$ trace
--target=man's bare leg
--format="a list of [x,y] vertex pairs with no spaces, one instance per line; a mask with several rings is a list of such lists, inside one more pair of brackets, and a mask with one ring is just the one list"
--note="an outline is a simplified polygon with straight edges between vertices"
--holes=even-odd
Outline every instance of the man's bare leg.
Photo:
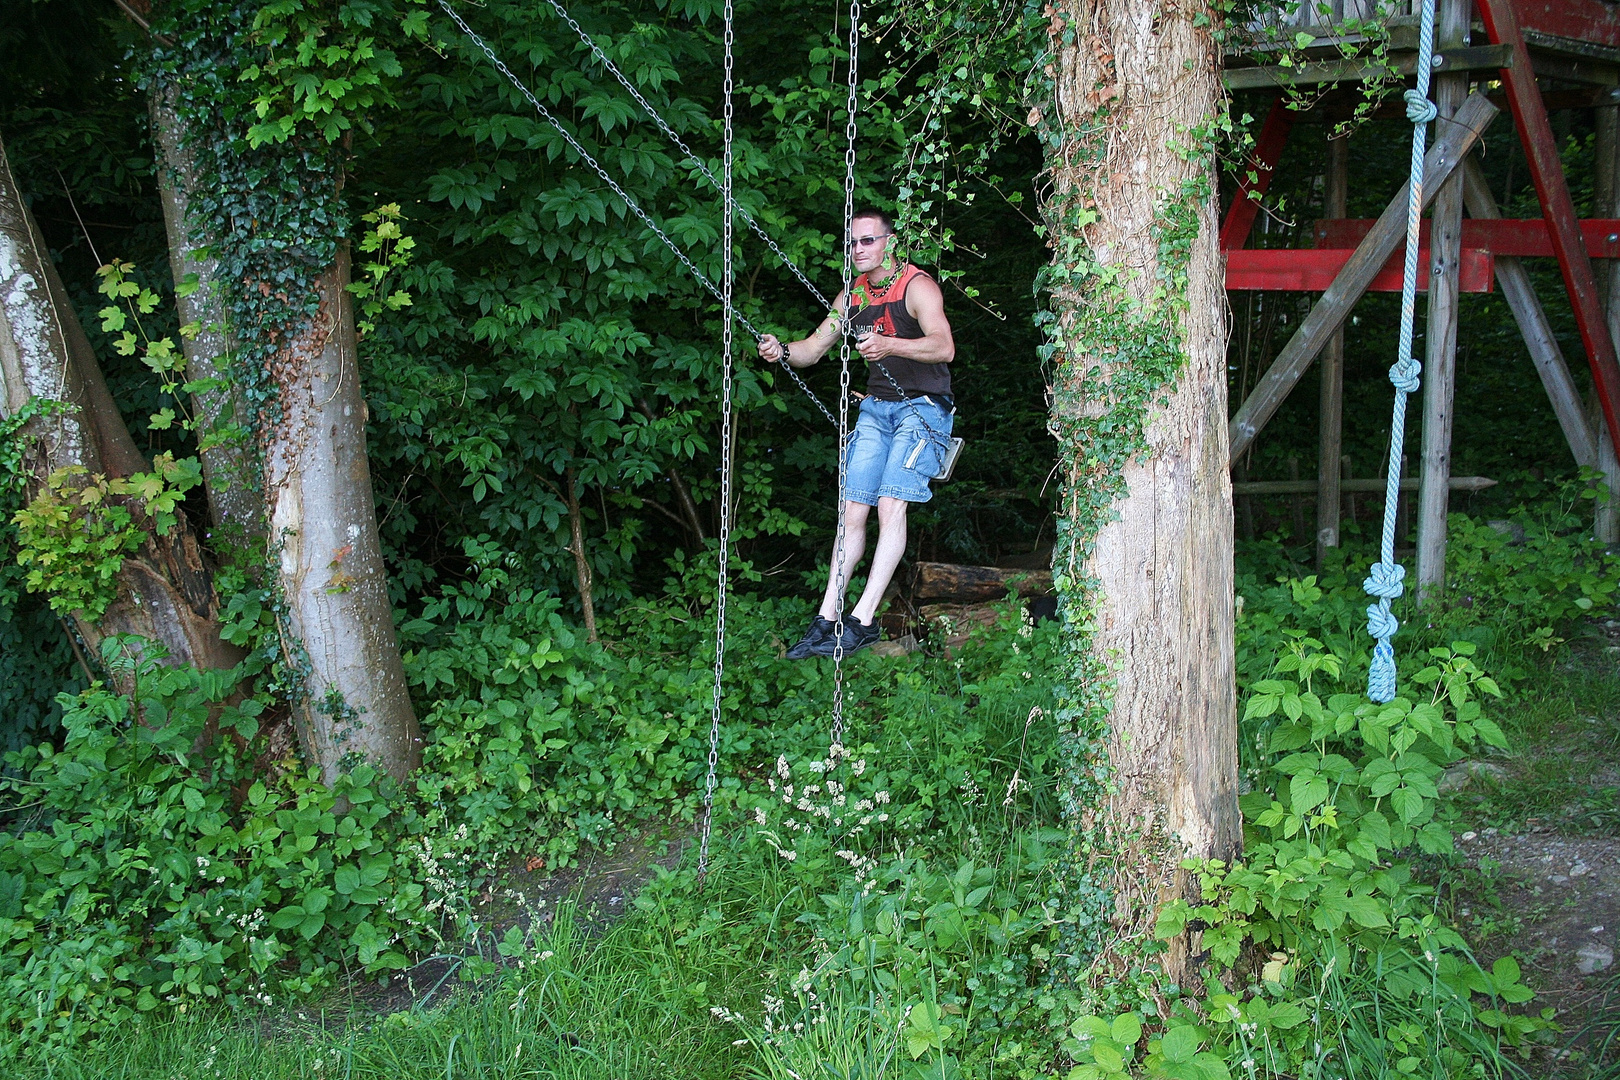
[[[871,507],[864,503],[847,500],[844,505],[844,538],[843,551],[839,552],[836,540],[823,602],[818,613],[824,619],[836,622],[838,601],[841,592],[847,590],[851,576],[863,556],[866,540],[866,526]],[[883,502],[892,500],[880,499],[880,508]]]
[[907,540],[907,511],[909,503],[904,500],[880,496],[878,504],[879,534],[866,586],[852,612],[853,616],[863,624],[870,625],[875,617],[876,610],[905,552]]

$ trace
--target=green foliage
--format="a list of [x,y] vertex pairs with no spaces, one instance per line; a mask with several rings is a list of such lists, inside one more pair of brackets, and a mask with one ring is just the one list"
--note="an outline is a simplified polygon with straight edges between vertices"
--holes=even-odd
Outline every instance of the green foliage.
[[72,654],[64,626],[47,605],[30,598],[27,594],[27,572],[17,561],[17,530],[13,518],[25,505],[29,474],[25,465],[28,440],[25,429],[39,418],[57,413],[66,408],[60,403],[34,398],[0,422],[0,753],[17,749],[47,735],[54,726],[59,711],[54,696],[71,682]]
[[[1269,677],[1252,684],[1243,710],[1244,736],[1260,749],[1252,790],[1240,799],[1246,826],[1245,856],[1239,864],[1192,860],[1186,866],[1199,872],[1203,904],[1174,901],[1162,909],[1155,933],[1168,940],[1195,923],[1202,928],[1202,943],[1218,964],[1231,968],[1251,946],[1267,950],[1272,958],[1248,996],[1217,993],[1206,1001],[1210,1016],[1242,1040],[1244,1055],[1262,1048],[1268,1070],[1296,1072],[1320,1053],[1316,1044],[1336,1045],[1345,1069],[1356,1075],[1371,1066],[1370,1053],[1404,1056],[1398,1033],[1380,1032],[1369,1047],[1351,1037],[1354,1022],[1322,1008],[1328,977],[1374,981],[1379,996],[1435,1018],[1422,1029],[1492,1030],[1507,1045],[1525,1047],[1549,1022],[1506,1010],[1531,998],[1511,960],[1486,973],[1475,964],[1462,937],[1435,914],[1432,887],[1424,883],[1414,858],[1450,854],[1453,837],[1442,816],[1436,780],[1449,764],[1492,747],[1506,749],[1506,739],[1481,704],[1502,691],[1472,660],[1477,649],[1467,641],[1430,649],[1421,669],[1407,672],[1402,683],[1420,693],[1380,706],[1355,693],[1318,694],[1318,683],[1338,680],[1350,665],[1313,638],[1289,635]],[[1305,1015],[1285,991],[1314,991],[1311,1025],[1297,1032]],[[1441,1055],[1448,1071],[1465,1067],[1466,1055],[1448,1046]]]
[[236,693],[236,674],[160,666],[161,648],[113,636],[106,641],[101,662],[128,692],[97,685],[63,704],[63,741],[7,754],[10,829],[0,834],[0,1027],[9,1032],[8,1053],[78,1039],[152,1010],[178,1010],[212,1000],[240,1006],[308,992],[333,980],[341,957],[371,972],[405,966],[404,950],[421,944],[444,900],[431,891],[432,844],[413,839],[417,818],[392,810],[388,782],[368,768],[355,769],[333,791],[299,772],[266,773],[254,756],[263,701]]
[[177,461],[166,453],[154,460],[152,472],[110,479],[77,465],[55,469],[33,500],[12,518],[18,538],[17,562],[27,569],[27,588],[46,595],[52,609],[63,616],[81,612],[92,621],[100,617],[117,594],[117,577],[126,557],[136,551],[152,532],[165,536],[176,523],[177,509],[186,492],[201,483],[200,467],[194,458]]
[[358,246],[360,254],[370,257],[362,264],[360,278],[348,285],[348,291],[359,299],[362,317],[356,323],[357,333],[362,337],[376,330],[375,320],[385,311],[397,312],[412,302],[410,293],[402,289],[390,289],[396,275],[409,265],[416,241],[403,233],[401,222],[403,216],[398,203],[390,203],[362,216],[361,221],[368,226]]
[[[302,128],[311,128],[328,142],[335,142],[357,125],[367,127],[367,113],[392,102],[389,84],[403,72],[395,53],[377,40],[379,32],[385,42],[391,39],[395,14],[386,3],[352,0],[334,5],[302,0],[271,0],[255,12],[249,40],[262,51],[262,59],[245,66],[238,79],[253,87],[252,111],[259,122],[249,127],[246,137],[250,147],[285,143]],[[426,16],[417,10],[400,21],[399,26],[409,36],[422,37]]]

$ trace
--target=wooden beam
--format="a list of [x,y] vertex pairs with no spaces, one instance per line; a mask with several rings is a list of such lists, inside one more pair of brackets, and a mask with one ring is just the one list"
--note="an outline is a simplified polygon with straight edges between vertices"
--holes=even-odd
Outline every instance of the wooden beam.
[[[1319,402],[1319,453],[1316,548],[1318,568],[1323,565],[1328,550],[1340,546],[1341,470],[1343,407],[1344,332],[1342,325],[1328,339],[1321,353]],[[1329,140],[1324,185],[1324,213],[1340,216],[1347,211],[1348,179],[1348,141],[1347,137]]]
[[[1552,238],[1545,219],[1487,219],[1469,218],[1462,223],[1461,244],[1464,249],[1479,249],[1497,256],[1532,257],[1556,257]],[[1373,226],[1374,219],[1325,219],[1314,223],[1314,244],[1317,249],[1353,249]],[[1591,258],[1612,259],[1620,258],[1620,218],[1605,217],[1579,220],[1578,226],[1587,253]],[[1420,237],[1425,246],[1429,243],[1430,222],[1424,220]]]
[[[1235,495],[1250,496],[1310,494],[1321,491],[1319,482],[1314,480],[1282,480],[1278,481],[1234,481],[1233,490]],[[1382,478],[1340,479],[1340,491],[1347,493],[1373,493],[1386,491],[1386,480]],[[1450,490],[1472,492],[1488,489],[1499,484],[1495,479],[1477,476],[1449,477],[1448,484]],[[1403,477],[1399,490],[1410,492],[1419,490],[1421,480],[1417,477]]]
[[[1337,124],[1354,119],[1379,120],[1405,120],[1405,106],[1400,96],[1392,95],[1367,113],[1359,114],[1357,109],[1365,97],[1360,87],[1324,90],[1308,109],[1296,113],[1296,123],[1304,125]],[[1620,87],[1583,86],[1577,89],[1544,91],[1543,100],[1549,112],[1565,109],[1590,108],[1618,98]],[[1508,109],[1506,93],[1493,90],[1488,96],[1499,109]]]
[[1613,63],[1572,58],[1538,51],[1529,55],[1535,76],[1598,87],[1613,87],[1620,83],[1620,71]]
[[[1228,253],[1224,288],[1231,290],[1324,292],[1353,257],[1353,249],[1337,248],[1312,249],[1245,249]],[[1457,275],[1462,292],[1485,293],[1493,291],[1494,258],[1490,251],[1466,246],[1461,252]],[[1402,287],[1402,251],[1396,250],[1366,288],[1372,292],[1400,292]],[[1425,244],[1420,247],[1420,260],[1417,286],[1420,293],[1429,289],[1429,246]]]
[[1220,232],[1220,245],[1223,250],[1241,250],[1245,245],[1260,207],[1261,201],[1271,182],[1293,124],[1295,113],[1287,108],[1284,98],[1280,95],[1274,99],[1256,143],[1255,152],[1250,158],[1249,169],[1255,176],[1251,182],[1247,171],[1239,177],[1239,185]]
[[[1447,520],[1455,391],[1455,366],[1460,305],[1459,279],[1463,206],[1462,175],[1452,174],[1437,191],[1431,214],[1431,262],[1426,325],[1419,471],[1421,480],[1417,511],[1417,597],[1420,604],[1437,596],[1444,588]],[[1436,41],[1441,50],[1467,45],[1471,0],[1440,0],[1436,25]],[[1433,96],[1438,110],[1437,127],[1448,123],[1467,96],[1469,79],[1466,73],[1438,75]]]
[[1567,290],[1571,298],[1611,441],[1620,446],[1620,363],[1602,309],[1590,260],[1586,256],[1556,142],[1528,58],[1528,53],[1509,0],[1478,0],[1478,8],[1491,43],[1511,45],[1514,52],[1514,65],[1502,68],[1502,77],[1544,216],[1547,220]]
[[[1229,423],[1230,460],[1243,453],[1275,412],[1323,347],[1331,333],[1338,328],[1404,236],[1408,185],[1403,185],[1379,220],[1357,249]],[[1469,95],[1451,124],[1440,125],[1437,136],[1425,159],[1423,194],[1425,203],[1471,148],[1498,112],[1481,93]]]
[[[1390,67],[1380,63],[1355,60],[1333,60],[1307,63],[1291,67],[1271,66],[1227,69],[1222,76],[1226,86],[1231,91],[1278,86],[1299,86],[1338,82],[1361,81],[1389,77]],[[1439,51],[1434,70],[1438,72],[1461,72],[1504,68],[1513,62],[1511,49],[1497,44]],[[1419,59],[1414,51],[1393,56],[1391,64],[1400,76],[1413,75]]]
[[1620,49],[1620,23],[1614,16],[1612,5],[1600,0],[1522,0],[1519,5],[1525,31],[1549,39],[1550,44],[1562,39],[1579,48],[1583,42],[1589,47]]
[[[1504,296],[1514,316],[1575,461],[1582,466],[1592,466],[1596,459],[1595,439],[1585,414],[1580,392],[1572,377],[1546,314],[1535,292],[1528,273],[1516,257],[1507,256],[1496,259],[1496,275]],[[1499,219],[1500,210],[1477,160],[1470,158],[1464,165],[1464,194],[1466,209],[1474,219]]]
[[[1611,102],[1595,108],[1595,148],[1593,204],[1596,211],[1602,213],[1616,213],[1620,203],[1620,107]],[[1596,467],[1603,472],[1610,499],[1595,508],[1593,536],[1606,547],[1620,543],[1620,459],[1600,417],[1594,417],[1597,436]],[[1613,264],[1605,264],[1599,281],[1607,324],[1612,338],[1620,341],[1620,273]]]

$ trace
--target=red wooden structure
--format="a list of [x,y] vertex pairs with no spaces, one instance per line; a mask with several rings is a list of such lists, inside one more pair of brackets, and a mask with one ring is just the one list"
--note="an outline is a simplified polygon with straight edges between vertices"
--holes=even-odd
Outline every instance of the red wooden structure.
[[[1419,582],[1439,586],[1443,552],[1457,292],[1490,292],[1499,283],[1522,329],[1578,462],[1603,466],[1620,496],[1620,471],[1612,448],[1620,443],[1620,364],[1592,259],[1620,259],[1620,67],[1620,9],[1602,0],[1440,0],[1435,53],[1436,101],[1442,106],[1426,168],[1425,203],[1434,198],[1436,245],[1429,244],[1430,222],[1425,222],[1419,289],[1428,290],[1431,276],[1440,275],[1445,294],[1432,297],[1424,394],[1447,399],[1425,401],[1425,506],[1438,506],[1439,564],[1427,567],[1420,523]],[[1223,222],[1219,239],[1227,260],[1227,289],[1320,292],[1322,297],[1231,420],[1232,460],[1244,453],[1305,370],[1320,355],[1328,378],[1329,354],[1355,301],[1367,291],[1399,291],[1402,259],[1395,221],[1407,198],[1404,187],[1380,222],[1339,218],[1317,222],[1313,248],[1280,250],[1247,247],[1260,204],[1299,118],[1277,97],[1257,138],[1251,165]],[[1610,177],[1597,198],[1605,215],[1582,221],[1576,217],[1539,80],[1555,82],[1549,91],[1559,105],[1597,105],[1600,114],[1599,176]],[[1502,220],[1470,152],[1501,105],[1511,113],[1543,214],[1535,220]],[[1587,416],[1518,258],[1556,257],[1592,375],[1593,397],[1602,417],[1596,430]],[[1323,462],[1318,540],[1337,544],[1337,457],[1339,416],[1323,416]],[[1262,68],[1228,69],[1233,87],[1257,87],[1300,76],[1298,66],[1289,72]],[[1306,82],[1355,78],[1356,69],[1330,60],[1310,63]],[[1444,418],[1444,446],[1430,449],[1430,415]],[[1334,27],[1306,28],[1326,49],[1336,40]],[[1337,153],[1339,200],[1342,206],[1346,153]],[[1337,410],[1339,398],[1324,386],[1323,408]],[[1407,46],[1402,71],[1422,62]],[[1436,328],[1436,313],[1450,325]]]

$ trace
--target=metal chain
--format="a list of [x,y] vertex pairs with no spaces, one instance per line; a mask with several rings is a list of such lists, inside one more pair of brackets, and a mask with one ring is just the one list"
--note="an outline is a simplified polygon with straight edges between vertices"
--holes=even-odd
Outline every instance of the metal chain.
[[721,187],[723,210],[722,243],[722,367],[720,481],[715,657],[707,772],[703,805],[697,879],[700,887],[707,877],[713,817],[713,804],[717,781],[718,752],[723,700],[725,629],[731,518],[732,463],[733,323],[734,278],[733,269],[733,73],[734,17],[733,0],[724,0],[723,146]]
[[[500,59],[492,49],[451,6],[447,0],[438,0],[439,6],[549,125],[553,127],[580,157],[670,251],[696,280],[725,306],[721,291],[636,201],[625,191],[567,128],[537,98],[528,88]],[[782,367],[814,402],[830,423],[836,423],[830,411],[791,367],[783,362]],[[757,340],[764,334],[742,313],[733,311],[733,317]]]
[[853,251],[851,240],[854,201],[856,141],[859,133],[856,120],[858,86],[857,67],[859,39],[860,0],[850,0],[848,37],[848,79],[844,197],[844,259],[843,274],[845,311],[841,320],[838,464],[838,523],[833,572],[835,594],[834,682],[829,757],[834,760],[842,754],[845,722],[843,668],[844,649],[846,509],[849,386],[850,381]]
[[[641,107],[664,135],[694,163],[706,179],[717,189],[722,187],[721,183],[694,150],[683,140],[562,5],[558,0],[549,0],[551,6],[587,46],[597,58]],[[808,277],[740,204],[735,204],[736,212],[750,229],[817,300],[826,309],[830,310],[832,305]]]

